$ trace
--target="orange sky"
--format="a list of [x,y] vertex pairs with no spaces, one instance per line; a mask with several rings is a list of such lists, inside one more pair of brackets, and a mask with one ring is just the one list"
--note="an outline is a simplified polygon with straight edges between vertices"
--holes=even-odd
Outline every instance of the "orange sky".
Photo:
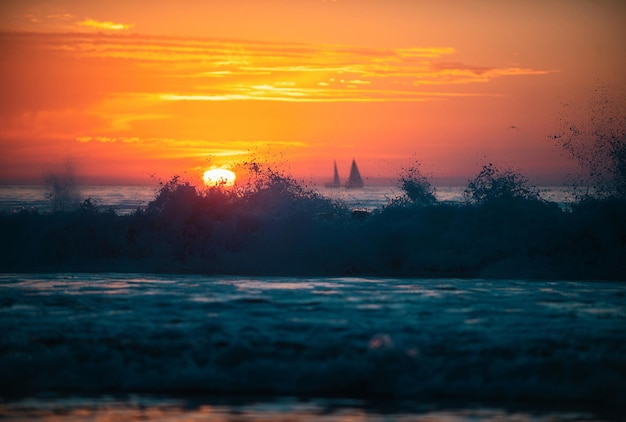
[[532,178],[562,175],[571,164],[548,136],[554,134],[565,103],[585,107],[598,86],[624,87],[626,80],[626,3],[619,1],[545,1],[297,0],[134,1],[24,0],[0,2],[0,183],[36,182],[69,159],[88,181],[149,183],[151,174],[166,179],[175,174],[197,177],[209,166],[230,166],[246,160],[280,161],[298,178],[330,177],[334,158],[344,174],[355,157],[365,177],[392,177],[417,157],[426,172],[438,179],[472,177],[486,161],[516,168]]

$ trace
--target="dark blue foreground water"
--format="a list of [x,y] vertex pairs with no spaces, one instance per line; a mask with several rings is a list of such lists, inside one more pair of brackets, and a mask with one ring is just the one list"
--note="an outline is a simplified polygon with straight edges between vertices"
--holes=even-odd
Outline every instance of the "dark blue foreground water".
[[504,420],[584,420],[621,419],[626,401],[626,287],[623,283],[507,280],[320,278],[258,278],[120,274],[0,274],[0,416],[19,419],[88,420],[103,417],[185,420],[195,419],[282,420],[318,419],[323,420]]

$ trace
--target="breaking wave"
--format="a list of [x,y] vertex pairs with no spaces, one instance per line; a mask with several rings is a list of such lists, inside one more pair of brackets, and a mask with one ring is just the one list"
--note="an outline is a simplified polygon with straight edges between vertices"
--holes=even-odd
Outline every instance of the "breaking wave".
[[518,176],[510,172],[501,172],[488,165],[468,187],[465,203],[438,203],[420,176],[402,182],[407,194],[374,211],[354,209],[307,189],[289,177],[269,169],[255,168],[257,176],[244,186],[231,190],[219,188],[201,189],[175,179],[163,185],[153,201],[130,215],[119,215],[109,209],[101,209],[88,199],[72,211],[41,212],[26,210],[0,214],[0,270],[4,272],[43,271],[96,271],[268,275],[308,275],[331,276],[358,275],[420,277],[500,277],[591,279],[626,279],[626,203],[619,199],[586,200],[565,209],[543,199]]

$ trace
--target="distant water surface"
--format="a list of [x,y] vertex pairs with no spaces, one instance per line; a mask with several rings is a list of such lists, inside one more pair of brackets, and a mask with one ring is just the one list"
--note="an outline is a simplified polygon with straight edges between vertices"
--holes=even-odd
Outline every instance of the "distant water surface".
[[[112,208],[120,214],[129,214],[140,208],[145,208],[149,202],[155,198],[158,188],[154,186],[115,186],[95,185],[93,186],[83,186],[78,189],[81,200],[89,198],[99,207]],[[33,208],[45,211],[49,209],[51,202],[47,199],[48,189],[42,185],[0,185],[0,211],[11,211],[22,208]]]
[[[103,186],[85,186],[78,189],[82,200],[89,198],[98,206],[102,208],[112,208],[119,214],[129,214],[140,208],[144,208],[156,197],[158,186]],[[402,190],[395,186],[366,186],[360,189],[313,187],[311,189],[328,198],[341,201],[350,208],[362,208],[370,211],[388,204],[390,200],[403,194]],[[39,185],[0,185],[0,211],[12,211],[22,208],[34,208],[45,211],[49,209],[49,204],[46,187]],[[572,196],[566,187],[560,186],[547,186],[539,188],[544,199],[564,205],[572,202]],[[466,187],[458,186],[443,186],[436,188],[436,196],[439,201],[451,203],[459,203],[464,201],[463,192]]]

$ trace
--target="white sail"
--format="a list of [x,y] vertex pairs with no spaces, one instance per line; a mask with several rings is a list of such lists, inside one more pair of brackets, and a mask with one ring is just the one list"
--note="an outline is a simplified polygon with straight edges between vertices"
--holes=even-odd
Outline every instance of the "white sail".
[[364,184],[364,183],[361,176],[355,161],[354,158],[352,162],[351,169],[349,179],[346,186],[348,188],[363,188]]

